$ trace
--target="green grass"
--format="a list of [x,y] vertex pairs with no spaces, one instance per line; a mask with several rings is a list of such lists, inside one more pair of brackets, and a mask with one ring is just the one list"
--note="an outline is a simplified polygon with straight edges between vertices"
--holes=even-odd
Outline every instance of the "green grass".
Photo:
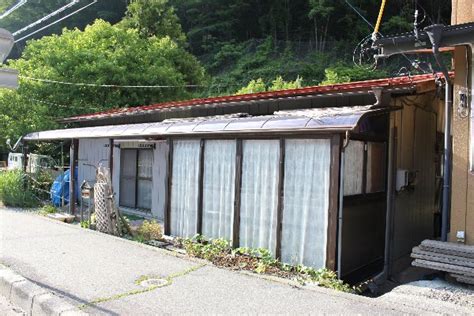
[[0,201],[6,206],[26,208],[36,207],[40,204],[38,200],[31,189],[28,179],[25,173],[19,170],[15,170],[13,171],[6,171],[0,173]]

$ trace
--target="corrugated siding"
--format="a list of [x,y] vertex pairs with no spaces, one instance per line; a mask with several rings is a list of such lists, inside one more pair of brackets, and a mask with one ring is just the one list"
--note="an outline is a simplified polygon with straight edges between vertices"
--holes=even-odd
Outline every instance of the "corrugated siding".
[[109,150],[109,139],[79,139],[78,162],[78,185],[82,184],[84,180],[90,182],[95,182],[95,178],[96,168],[88,165],[98,166],[101,162],[104,166],[108,166]]

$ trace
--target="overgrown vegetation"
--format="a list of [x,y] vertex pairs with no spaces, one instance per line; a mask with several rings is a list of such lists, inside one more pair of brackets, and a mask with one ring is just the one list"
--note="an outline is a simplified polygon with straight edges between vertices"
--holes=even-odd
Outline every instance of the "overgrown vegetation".
[[283,263],[273,257],[271,253],[266,249],[239,248],[233,249],[228,241],[221,239],[213,239],[209,240],[199,234],[194,237],[179,240],[178,244],[182,246],[190,256],[205,259],[210,261],[217,266],[221,266],[233,269],[252,271],[258,273],[264,273],[286,278],[295,279],[301,283],[315,283],[321,286],[345,292],[356,293],[358,289],[350,286],[337,278],[336,273],[327,269],[315,269],[301,265],[295,266]]
[[18,207],[28,208],[38,206],[40,201],[36,198],[29,179],[25,173],[19,170],[15,170],[13,171],[6,171],[0,172],[0,200],[5,206]]
[[163,237],[161,225],[154,220],[148,221],[149,220],[144,220],[142,224],[140,226],[137,232],[137,236],[144,241],[156,240],[160,240]]
[[43,215],[54,214],[58,212],[58,209],[54,206],[50,204],[46,204],[41,208],[39,209],[39,213]]

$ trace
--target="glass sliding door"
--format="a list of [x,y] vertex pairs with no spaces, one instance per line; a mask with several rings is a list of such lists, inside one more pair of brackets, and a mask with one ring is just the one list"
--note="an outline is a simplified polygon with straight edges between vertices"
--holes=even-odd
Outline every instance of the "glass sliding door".
[[178,140],[173,142],[173,158],[172,169],[170,223],[171,233],[173,236],[184,237],[193,237],[197,232],[197,219],[198,205],[199,183],[199,172],[201,148],[200,144],[200,140]]
[[291,264],[301,264],[316,268],[325,267],[326,255],[327,225],[329,202],[330,171],[331,159],[331,143],[329,139],[287,139],[285,145],[285,166],[282,229],[282,246],[281,253],[283,262]]
[[241,196],[240,221],[240,246],[244,247],[259,248],[265,248],[269,250],[274,254],[276,249],[276,236],[278,193],[279,174],[280,144],[280,140],[243,140],[243,147],[242,175]]
[[120,206],[135,208],[136,202],[136,189],[137,167],[137,149],[122,149],[121,152],[120,164],[121,162],[120,171],[120,188],[119,202]]
[[153,163],[153,150],[138,150],[137,177],[137,208],[147,210],[151,210],[152,204],[152,185]]
[[153,159],[153,149],[122,149],[120,162],[121,166],[120,179],[120,188],[119,205],[124,207],[135,208],[147,212],[151,210],[152,206],[151,200],[152,192],[152,181]]
[[203,194],[203,235],[210,238],[223,238],[230,241],[232,237],[234,201],[235,195],[235,172],[236,150],[236,140],[209,140],[205,142],[204,157]]

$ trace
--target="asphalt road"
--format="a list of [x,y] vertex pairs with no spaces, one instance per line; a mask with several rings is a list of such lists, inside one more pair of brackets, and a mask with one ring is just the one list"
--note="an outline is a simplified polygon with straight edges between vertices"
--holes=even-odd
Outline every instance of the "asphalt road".
[[[52,221],[38,215],[4,209],[0,209],[0,262],[29,279],[60,294],[76,305],[93,314],[126,315],[143,315],[196,313],[205,314],[267,313],[304,314],[312,313],[343,314],[417,314],[441,312],[431,304],[394,302],[351,295],[317,287],[305,288],[294,287],[283,281],[268,280],[261,277],[217,268],[199,261],[178,257],[172,253],[77,227]],[[155,278],[142,286],[136,283],[137,279]],[[160,285],[153,289],[152,284]]]

